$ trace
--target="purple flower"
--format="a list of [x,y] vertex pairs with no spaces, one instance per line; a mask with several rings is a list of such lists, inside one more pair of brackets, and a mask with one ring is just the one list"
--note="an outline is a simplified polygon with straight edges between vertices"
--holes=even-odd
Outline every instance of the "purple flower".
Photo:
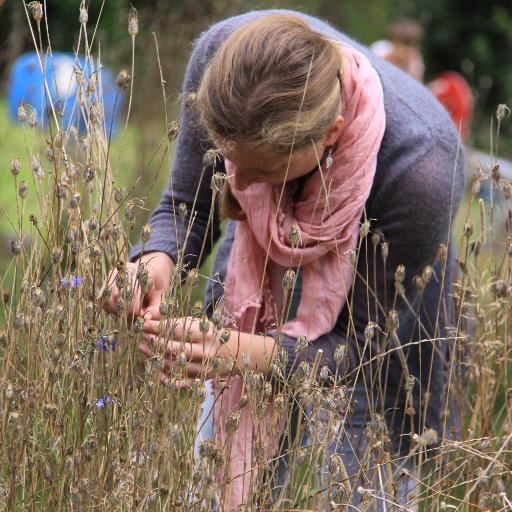
[[97,409],[101,409],[105,407],[106,404],[113,401],[110,395],[108,394],[99,399],[94,403],[94,407]]
[[71,278],[71,284],[72,288],[77,288],[81,286],[83,279],[82,281],[82,277],[74,275],[72,275]]
[[97,345],[97,347],[100,352],[108,352],[112,351],[113,353],[116,349],[116,345],[117,343],[114,338],[110,339],[107,335],[102,335],[99,339]]

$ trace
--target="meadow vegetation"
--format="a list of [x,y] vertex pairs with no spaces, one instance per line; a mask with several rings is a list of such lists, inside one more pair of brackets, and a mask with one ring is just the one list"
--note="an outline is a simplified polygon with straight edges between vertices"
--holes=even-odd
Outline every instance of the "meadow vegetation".
[[[222,508],[227,481],[215,478],[223,463],[223,450],[204,440],[196,457],[193,449],[206,388],[203,377],[184,390],[175,385],[186,375],[187,361],[176,355],[166,385],[159,382],[166,355],[160,351],[147,360],[139,355],[143,318],[125,315],[133,290],[125,268],[136,224],[148,216],[146,198],[170,166],[171,143],[180,125],[171,122],[164,79],[162,83],[162,114],[170,130],[161,130],[147,163],[133,173],[124,170],[132,159],[133,137],[127,113],[112,143],[108,120],[103,117],[96,81],[83,81],[83,69],[75,72],[80,93],[78,102],[86,123],[86,132],[60,124],[58,111],[49,112],[52,120],[44,129],[34,121],[30,104],[19,104],[19,129],[9,128],[0,141],[2,228],[10,237],[2,242],[11,254],[1,279],[0,351],[0,508],[7,510],[211,510],[213,502]],[[501,178],[499,166],[472,169],[473,177],[453,235],[457,246],[459,271],[452,295],[457,317],[451,331],[450,391],[463,418],[460,436],[427,430],[413,434],[408,453],[399,460],[391,455],[388,429],[376,410],[364,431],[368,445],[356,479],[349,479],[340,456],[330,457],[327,473],[320,471],[328,440],[349,425],[352,388],[316,360],[312,365],[301,361],[292,377],[285,377],[286,355],[280,352],[273,367],[272,381],[241,366],[246,391],[239,406],[251,408],[254,417],[263,417],[270,397],[274,393],[274,417],[255,433],[253,463],[260,468],[244,510],[353,510],[351,495],[362,496],[361,510],[369,510],[386,495],[385,510],[402,510],[394,504],[404,460],[413,459],[422,468],[409,497],[410,504],[426,511],[459,510],[463,511],[512,510],[512,338],[512,185]],[[164,320],[161,336],[171,335],[176,319],[190,314],[221,338],[225,319],[219,309],[208,320],[197,290],[207,280],[202,270],[183,267],[183,248],[159,310]],[[286,450],[288,460],[282,488],[273,488],[280,458],[266,450],[262,439],[276,431],[281,420],[308,408],[310,418],[298,420],[298,433],[310,432],[307,445],[289,432]],[[77,9],[78,48],[91,66],[98,62],[97,48],[89,44],[94,29],[83,2]],[[409,276],[399,268],[394,285],[400,297],[403,283],[413,281],[419,295],[431,279],[443,279],[427,267],[421,276]],[[117,315],[107,315],[102,308],[112,286],[101,287],[117,267],[116,285],[122,290]],[[120,96],[143,94],[129,65],[116,79]],[[28,8],[36,49],[44,56],[39,35],[44,29],[39,2],[32,2]],[[497,150],[501,123],[507,123],[508,109],[500,104],[494,121],[492,150]],[[136,45],[138,13],[132,9],[126,35]],[[359,243],[380,244],[369,226],[363,225]],[[143,289],[152,287],[145,266],[140,264],[137,276]],[[227,443],[239,425],[235,413],[227,424]],[[143,246],[152,236],[150,225],[143,225],[140,236]],[[230,363],[213,356],[210,363],[215,371]],[[392,334],[394,317],[389,310],[384,335]],[[492,190],[488,203],[479,197],[483,185]],[[220,182],[212,182],[212,206],[216,200]],[[347,355],[341,344],[335,356],[341,364]],[[219,373],[215,380],[220,389],[230,381]],[[297,343],[297,356],[305,349],[306,339]],[[446,246],[437,247],[441,263],[446,254]],[[375,336],[375,326],[369,324],[365,337]],[[374,357],[384,360],[394,348]],[[193,219],[194,215],[182,215],[174,220]],[[205,154],[206,167],[212,154]]]

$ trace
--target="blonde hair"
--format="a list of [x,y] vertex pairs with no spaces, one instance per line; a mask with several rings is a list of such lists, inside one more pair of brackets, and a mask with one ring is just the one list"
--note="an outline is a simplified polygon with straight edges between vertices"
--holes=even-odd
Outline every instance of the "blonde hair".
[[[241,143],[246,147],[254,149],[268,148],[277,153],[286,154],[293,148],[300,149],[313,142],[320,140],[341,110],[341,83],[342,53],[339,45],[316,32],[301,18],[287,14],[272,14],[263,16],[234,31],[226,40],[215,54],[205,71],[196,96],[196,105],[201,123],[216,146],[222,150],[228,150],[233,143]],[[241,220],[245,216],[226,183],[221,198],[221,211],[224,216]]]

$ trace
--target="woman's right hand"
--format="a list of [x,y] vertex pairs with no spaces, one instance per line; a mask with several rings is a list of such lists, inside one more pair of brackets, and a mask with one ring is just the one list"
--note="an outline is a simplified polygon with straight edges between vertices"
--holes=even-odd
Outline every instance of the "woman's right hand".
[[[159,308],[162,298],[169,286],[170,282],[171,274],[174,263],[170,257],[165,253],[161,252],[152,252],[143,255],[140,259],[133,262],[126,263],[126,279],[127,283],[131,283],[133,294],[131,301],[126,306],[126,311],[129,316],[146,316],[146,318],[158,319],[160,316]],[[107,286],[111,286],[112,290],[109,298],[103,304],[104,309],[108,312],[113,314],[117,313],[117,308],[120,292],[116,284],[116,278],[119,271],[114,268],[110,273],[100,292],[100,297]],[[144,295],[138,282],[137,274],[141,264],[145,265],[152,284],[150,290]]]

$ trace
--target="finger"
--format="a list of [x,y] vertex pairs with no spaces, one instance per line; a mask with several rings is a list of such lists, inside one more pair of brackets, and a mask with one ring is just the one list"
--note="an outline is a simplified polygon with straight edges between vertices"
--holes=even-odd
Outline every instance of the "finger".
[[144,356],[148,357],[146,358],[152,357],[153,353],[150,347],[149,347],[145,344],[141,343],[138,347],[140,353],[141,352]]
[[[173,381],[173,386],[177,389],[186,389],[193,385],[194,381],[193,379],[181,379]],[[162,384],[166,384],[170,381],[170,377],[164,372],[160,372],[160,379],[162,383]]]
[[[184,371],[184,375],[189,378],[196,378],[201,376],[205,376],[209,371],[209,367],[203,364],[199,363],[188,363],[183,369]],[[168,372],[171,368],[175,368],[175,363],[168,359],[164,360],[164,367]]]
[[160,305],[162,301],[162,296],[165,290],[151,290],[145,297],[143,312],[146,319],[146,313],[148,315],[147,319],[160,319],[161,316],[160,311]]

